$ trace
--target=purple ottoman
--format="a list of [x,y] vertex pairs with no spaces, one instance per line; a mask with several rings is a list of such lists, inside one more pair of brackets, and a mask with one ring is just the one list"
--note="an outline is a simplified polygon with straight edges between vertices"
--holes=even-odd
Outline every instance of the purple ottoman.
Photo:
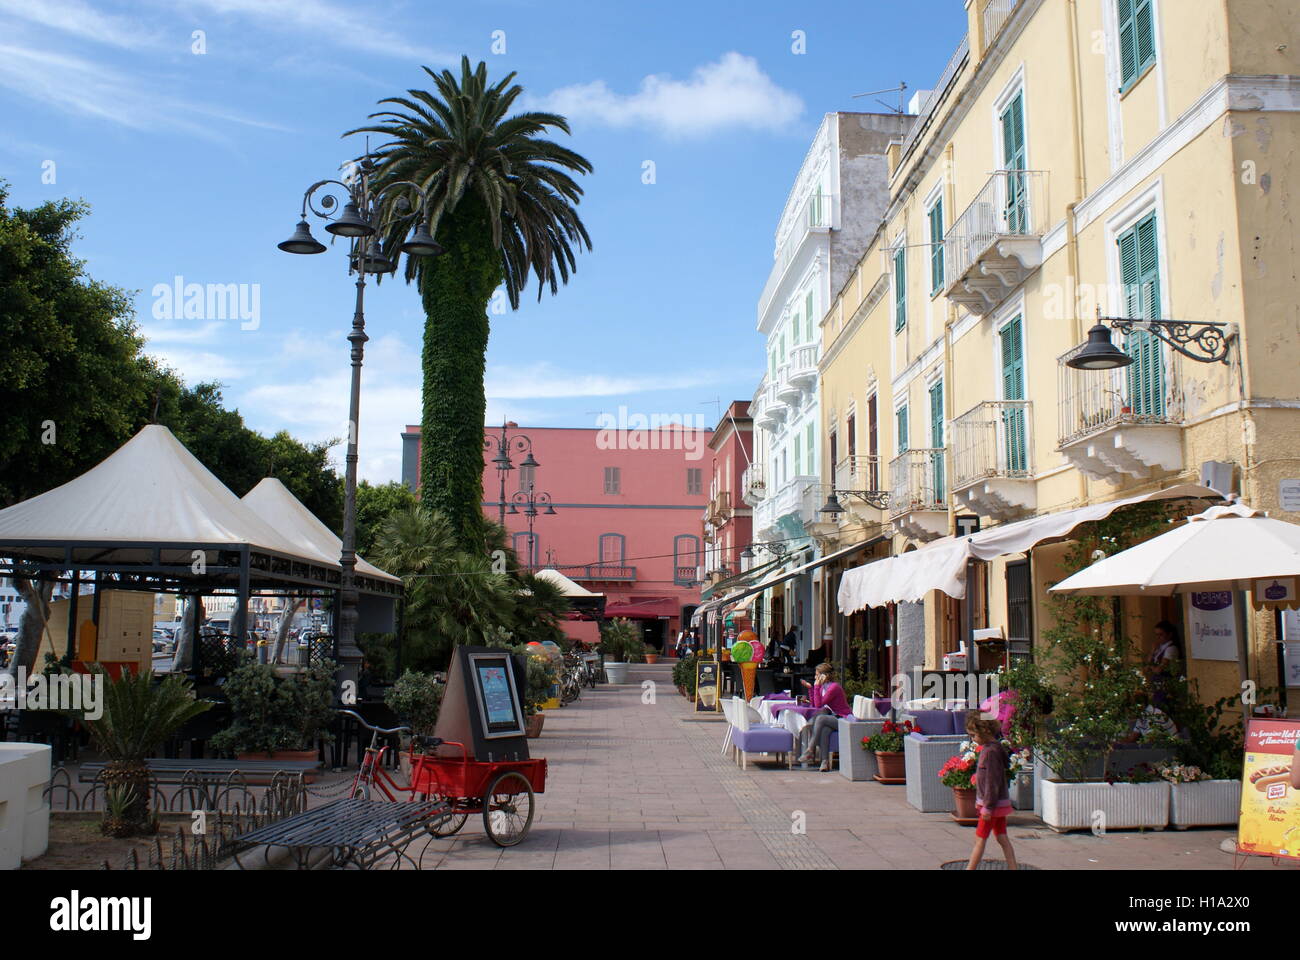
[[732,743],[737,752],[742,768],[746,767],[745,757],[747,753],[767,753],[789,756],[793,750],[793,735],[783,727],[755,724],[744,730],[733,727],[732,736]]

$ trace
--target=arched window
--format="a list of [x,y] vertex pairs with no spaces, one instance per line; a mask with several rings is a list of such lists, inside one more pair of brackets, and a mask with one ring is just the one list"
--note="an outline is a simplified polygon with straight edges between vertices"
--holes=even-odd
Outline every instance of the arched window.
[[680,585],[689,585],[697,581],[697,570],[702,564],[702,542],[698,536],[687,534],[680,534],[674,537],[674,582]]
[[617,565],[623,565],[626,554],[626,536],[616,533],[606,533],[599,536],[599,560],[600,564]]
[[536,534],[531,535],[527,532],[514,532],[512,536],[512,547],[521,565],[527,567],[537,567],[539,552],[537,547],[538,541]]

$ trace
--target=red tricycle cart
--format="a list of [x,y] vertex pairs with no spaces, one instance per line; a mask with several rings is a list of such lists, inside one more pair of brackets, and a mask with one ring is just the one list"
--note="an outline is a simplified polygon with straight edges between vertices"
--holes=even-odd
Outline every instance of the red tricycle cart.
[[486,833],[496,845],[506,847],[516,845],[526,837],[534,816],[535,794],[544,792],[547,767],[545,758],[510,761],[478,761],[470,759],[463,743],[443,741],[440,746],[459,749],[460,756],[444,757],[412,754],[410,791],[414,794],[424,794],[430,799],[444,799],[450,810],[449,816],[430,825],[429,831],[440,837],[452,836],[462,828],[469,815],[481,812]]

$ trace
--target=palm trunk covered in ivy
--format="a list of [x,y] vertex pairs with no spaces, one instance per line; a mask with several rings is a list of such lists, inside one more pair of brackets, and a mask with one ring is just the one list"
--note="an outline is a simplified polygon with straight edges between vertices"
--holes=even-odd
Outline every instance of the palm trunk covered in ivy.
[[[460,76],[426,69],[435,91],[409,90],[407,96],[380,100],[394,108],[371,115],[379,123],[350,132],[374,132],[392,138],[372,153],[377,163],[376,189],[405,180],[418,184],[428,198],[428,225],[445,252],[437,258],[407,261],[405,277],[418,282],[426,314],[423,353],[421,492],[423,505],[447,517],[464,549],[482,551],[486,534],[482,510],[482,448],[486,409],[484,374],[489,331],[488,305],[499,286],[515,309],[530,273],[538,284],[538,297],[547,286],[554,293],[576,267],[574,248],[590,248],[590,239],[575,209],[583,192],[568,172],[589,173],[593,167],[584,157],[539,135],[553,128],[569,133],[565,118],[541,111],[507,115],[523,88],[513,84],[514,72],[489,85],[485,63],[471,69],[468,58],[462,58]],[[385,249],[394,249],[417,224],[400,216],[419,202],[396,188],[385,194]]]

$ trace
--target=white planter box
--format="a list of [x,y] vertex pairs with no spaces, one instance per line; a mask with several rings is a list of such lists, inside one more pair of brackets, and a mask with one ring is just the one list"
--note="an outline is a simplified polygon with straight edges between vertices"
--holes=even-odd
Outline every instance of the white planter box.
[[630,665],[628,663],[610,662],[606,662],[604,666],[607,682],[614,685],[626,683]]
[[1191,783],[1171,784],[1171,799],[1170,822],[1175,828],[1182,829],[1197,826],[1215,826],[1234,825],[1238,822],[1241,800],[1241,782],[1237,780],[1209,780]]
[[1066,783],[1045,779],[1041,784],[1042,817],[1049,827],[1059,832],[1077,829],[1092,829],[1096,823],[1107,830],[1144,828],[1161,830],[1168,825],[1170,810],[1170,784],[1164,781],[1148,783]]

